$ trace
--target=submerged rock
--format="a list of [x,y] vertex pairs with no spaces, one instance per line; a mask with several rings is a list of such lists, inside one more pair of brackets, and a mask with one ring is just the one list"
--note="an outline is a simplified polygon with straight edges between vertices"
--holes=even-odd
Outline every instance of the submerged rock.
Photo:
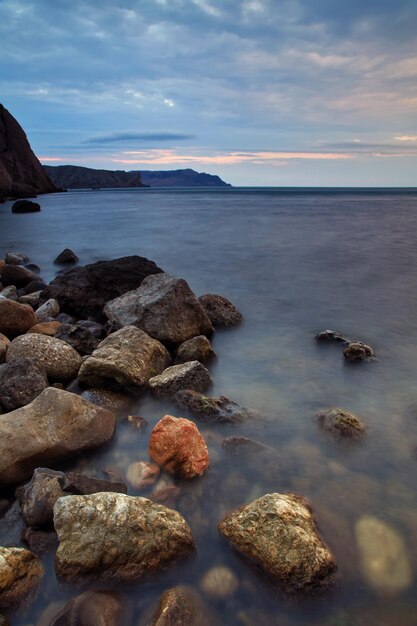
[[224,518],[218,526],[219,531],[231,544],[236,550],[256,563],[287,592],[310,591],[329,585],[333,579],[336,568],[336,563],[329,549],[318,534],[310,505],[306,499],[299,495],[272,493],[261,497],[249,504],[241,507]]
[[222,296],[214,294],[206,294],[199,297],[199,302],[206,312],[211,322],[214,327],[231,327],[239,325],[243,320],[243,316],[233,304],[229,300]]
[[186,281],[182,279],[177,279],[165,273],[147,277],[138,289],[129,292],[107,303],[104,310],[109,320],[121,326],[132,325],[136,326],[152,337],[167,345],[178,345],[191,338],[200,335],[211,335],[213,328],[209,319]]
[[346,360],[350,362],[363,361],[369,361],[375,359],[375,354],[373,349],[369,346],[361,342],[354,341],[347,344],[343,351],[344,356]]
[[255,410],[243,407],[224,396],[216,397],[211,397],[188,389],[177,392],[174,397],[174,404],[179,408],[188,410],[193,416],[203,421],[223,423],[243,423],[249,421],[258,421],[262,419],[261,413]]
[[77,583],[83,579],[96,580],[106,582],[118,581],[122,582],[137,581],[149,576],[175,562],[191,555],[195,549],[194,540],[190,529],[182,516],[177,512],[144,498],[112,493],[99,493],[85,496],[68,496],[57,501],[54,508],[54,523],[60,542],[55,561],[56,572],[60,579],[69,583]]
[[328,330],[324,330],[326,331],[322,331],[315,336],[316,341],[323,342],[349,343],[349,340],[342,335],[336,331]]
[[162,595],[155,613],[152,619],[146,622],[146,626],[213,626],[212,620],[208,613],[208,609],[202,601],[200,597],[192,588],[185,586],[178,586],[165,591]]
[[24,605],[30,600],[40,583],[43,573],[43,569],[41,563],[37,557],[29,551],[23,548],[8,548],[0,547],[0,609],[11,608]]
[[317,420],[324,430],[338,437],[354,439],[359,439],[366,433],[366,429],[362,421],[354,415],[342,409],[336,408],[331,408],[318,413],[317,416]]
[[31,477],[34,469],[40,465],[49,464],[69,458],[85,450],[97,447],[111,439],[115,429],[115,417],[113,413],[96,406],[69,392],[49,387],[42,392],[31,404],[2,416],[0,423],[0,484],[15,484]]
[[208,362],[213,359],[216,355],[208,339],[203,335],[199,335],[186,341],[180,345],[177,351],[175,359],[175,364],[179,364],[191,361],[198,361],[203,364]]
[[127,326],[110,335],[100,343],[97,349],[84,362],[79,372],[79,380],[90,387],[124,389],[135,391],[143,390],[152,376],[163,371],[170,362],[170,355],[162,344],[134,326]]
[[17,214],[27,213],[40,212],[41,208],[39,204],[35,202],[25,199],[21,199],[23,200],[18,200],[13,204],[11,209],[13,213],[19,213]]
[[98,406],[101,406],[113,412],[118,413],[129,409],[132,402],[132,397],[129,395],[119,393],[103,389],[93,389],[84,390],[81,395],[84,399]]
[[116,592],[99,590],[88,590],[71,600],[58,614],[48,626],[123,626],[128,623],[128,609],[122,595]]
[[143,461],[132,463],[128,466],[126,476],[128,483],[135,489],[143,489],[153,485],[158,480],[160,473],[160,469],[157,465]]
[[400,534],[388,523],[371,515],[365,515],[358,520],[355,526],[355,534],[361,557],[362,571],[365,580],[373,589],[387,593],[394,594],[409,588],[413,581],[413,576],[406,547]]
[[217,565],[205,572],[200,582],[200,588],[206,595],[214,599],[223,599],[233,595],[240,585],[237,577],[231,569],[222,565]]
[[24,357],[18,357],[6,364],[0,366],[0,403],[6,410],[11,411],[28,404],[34,400],[42,391],[48,387],[48,380],[46,376],[45,370],[37,366],[31,359]]
[[149,387],[154,394],[159,396],[164,395],[173,395],[182,389],[189,389],[201,392],[207,390],[212,384],[212,380],[209,372],[202,364],[197,361],[193,361],[169,367],[160,374],[154,377],[149,380]]
[[27,357],[33,360],[36,365],[45,369],[48,378],[54,381],[66,381],[76,377],[82,362],[81,356],[70,346],[65,342],[53,337],[36,333],[30,333],[16,338],[12,341],[7,353],[7,361],[20,357]]
[[24,333],[36,323],[35,313],[29,305],[23,304],[4,298],[0,298],[0,332],[10,338],[14,337],[17,335]]
[[273,449],[258,441],[247,437],[237,436],[232,436],[225,438],[222,442],[222,448],[231,455],[238,456],[245,456],[267,452],[273,452]]
[[183,478],[192,478],[203,475],[209,464],[208,450],[204,440],[194,423],[189,420],[166,415],[156,425],[151,433],[148,452],[151,459],[160,465],[171,474],[176,474]]

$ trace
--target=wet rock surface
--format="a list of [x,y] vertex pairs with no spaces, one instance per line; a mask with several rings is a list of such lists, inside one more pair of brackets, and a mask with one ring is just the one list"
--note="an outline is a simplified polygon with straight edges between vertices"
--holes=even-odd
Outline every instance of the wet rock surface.
[[157,396],[168,395],[172,396],[182,389],[189,389],[201,392],[209,388],[212,384],[212,380],[210,374],[203,364],[196,361],[193,361],[169,367],[160,374],[154,377],[149,380],[149,386],[152,392]]
[[203,335],[199,335],[186,341],[180,345],[177,351],[174,364],[184,363],[190,361],[198,361],[203,364],[207,363],[215,357],[216,355],[208,339]]
[[214,294],[206,294],[199,297],[199,302],[206,312],[211,322],[214,327],[232,327],[237,326],[242,323],[243,317],[236,307],[226,298],[222,296]]
[[29,551],[23,548],[8,548],[0,547],[0,609],[10,608],[23,605],[30,600],[40,583],[43,573],[42,565],[37,557]]
[[53,381],[66,381],[76,377],[82,362],[81,356],[70,346],[65,342],[53,337],[36,333],[31,333],[15,338],[12,342],[7,353],[7,362],[19,357],[28,357],[38,366],[44,368],[49,379]]
[[152,337],[167,345],[178,345],[191,338],[200,335],[211,335],[213,328],[209,319],[186,281],[182,279],[177,279],[165,273],[147,277],[140,287],[108,303],[104,310],[109,320],[121,326],[133,325],[143,330]]
[[34,400],[42,391],[48,387],[48,380],[44,369],[37,366],[31,359],[24,357],[17,357],[11,361],[0,366],[0,405],[9,411],[13,410],[28,404]]
[[358,417],[340,408],[332,408],[319,412],[317,415],[317,421],[324,430],[334,435],[332,436],[353,439],[360,439],[365,435],[366,431],[365,425],[363,423]]
[[194,478],[202,475],[208,467],[209,463],[208,449],[203,438],[194,423],[189,420],[166,415],[156,425],[151,433],[148,452],[151,459],[160,465],[168,472],[186,478]]
[[144,622],[140,622],[140,626],[213,626],[213,622],[208,613],[207,607],[205,606],[200,597],[192,588],[185,586],[178,586],[165,591],[161,597],[159,604],[152,618]]
[[272,493],[261,497],[249,504],[241,507],[224,518],[218,526],[219,531],[237,551],[254,562],[287,592],[310,591],[329,585],[333,580],[336,564],[331,552],[318,534],[311,507],[306,499],[295,494],[286,494]]
[[47,286],[42,295],[44,301],[50,298],[55,298],[59,303],[62,311],[81,319],[93,318],[99,321],[103,319],[103,308],[107,302],[129,291],[138,288],[145,277],[162,271],[156,264],[143,257],[135,256],[130,256],[108,261],[102,261],[82,267],[76,267],[58,276]]
[[136,392],[144,389],[152,376],[156,373],[162,372],[170,362],[171,358],[167,350],[162,344],[149,336],[144,332],[133,326],[127,326],[113,333],[100,343],[97,349],[84,362],[79,373],[79,380],[88,386],[131,390]]
[[369,346],[361,342],[354,341],[348,343],[344,349],[343,354],[346,360],[350,362],[371,361],[374,360],[375,356],[374,350]]
[[143,498],[111,493],[101,493],[87,496],[70,496],[57,500],[54,509],[54,523],[60,542],[55,561],[56,574],[65,582],[74,583],[84,578],[108,582],[113,581],[137,581],[149,576],[171,564],[189,556],[194,552],[195,546],[191,531],[183,517],[177,512]]
[[241,406],[233,401],[224,396],[216,397],[207,396],[201,393],[188,389],[177,392],[174,397],[174,404],[181,409],[186,409],[195,417],[202,421],[234,424],[262,420],[262,415],[259,411]]
[[36,467],[66,459],[85,450],[97,447],[110,440],[114,434],[115,424],[115,417],[113,413],[94,405],[71,393],[49,387],[42,392],[33,402],[21,408],[4,415],[0,421],[0,485],[15,484],[29,478]]
[[7,299],[0,298],[0,332],[6,336],[12,338],[19,334],[24,333],[36,323],[35,313],[29,305],[23,304]]

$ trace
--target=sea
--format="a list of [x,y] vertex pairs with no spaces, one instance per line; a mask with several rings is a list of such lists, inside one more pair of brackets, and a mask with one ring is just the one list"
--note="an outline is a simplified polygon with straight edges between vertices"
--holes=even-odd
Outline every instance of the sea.
[[[23,252],[41,268],[41,276],[49,282],[59,270],[52,261],[67,246],[77,254],[82,264],[136,254],[149,258],[171,275],[186,279],[196,294],[215,293],[228,297],[244,315],[244,324],[232,330],[217,330],[211,343],[218,356],[210,368],[214,383],[209,395],[222,395],[262,412],[267,418],[263,424],[198,426],[210,447],[211,467],[202,479],[180,484],[182,496],[177,507],[191,526],[197,543],[197,557],[145,582],[120,588],[133,610],[132,626],[141,626],[144,615],[167,587],[184,583],[200,591],[207,608],[217,624],[239,626],[416,626],[417,618],[417,189],[241,188],[155,189],[82,190],[39,197],[41,213],[12,215],[9,202],[0,206],[0,259],[6,251]],[[310,499],[321,536],[331,549],[338,564],[339,579],[334,587],[319,595],[287,597],[252,564],[237,555],[218,534],[217,523],[230,510],[271,492],[297,492]],[[121,418],[114,442],[104,449],[72,461],[64,467],[99,475],[109,466],[123,475],[130,463],[146,459],[150,428],[166,413],[181,414],[170,402],[143,396],[132,410],[150,422],[144,435]],[[10,616],[12,625],[49,626],[45,612],[66,602],[81,590],[60,584],[53,571],[53,553],[43,557],[46,573],[36,600]],[[339,407],[358,415],[367,426],[367,435],[359,442],[337,440],[321,429],[315,414],[329,407]],[[353,365],[345,362],[340,345],[316,343],[315,334],[329,328],[374,347],[376,361]],[[231,569],[238,581],[237,589],[225,597],[211,597],[202,590],[204,573],[219,565]],[[231,435],[252,437],[273,449],[268,456],[230,457],[220,445],[223,439]],[[359,547],[359,520],[378,519],[370,560]]]

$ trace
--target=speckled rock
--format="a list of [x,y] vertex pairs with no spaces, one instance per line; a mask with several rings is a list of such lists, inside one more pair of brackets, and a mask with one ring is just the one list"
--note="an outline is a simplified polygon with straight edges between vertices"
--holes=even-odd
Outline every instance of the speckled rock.
[[231,327],[239,325],[243,320],[243,316],[233,304],[229,300],[222,296],[214,294],[206,294],[199,297],[199,302],[206,312],[211,322],[214,327]]
[[373,349],[369,346],[363,343],[356,341],[354,341],[347,344],[343,351],[343,355],[348,362],[371,361],[375,359],[375,354]]
[[198,361],[201,363],[206,363],[213,359],[216,355],[208,339],[203,334],[188,340],[180,345],[177,351],[175,359],[175,364],[184,363],[190,361]]
[[124,582],[141,580],[164,568],[170,564],[189,556],[194,552],[195,546],[191,531],[184,519],[178,512],[156,504],[147,499],[112,493],[99,493],[94,495],[78,496],[68,496],[57,501],[54,508],[54,523],[60,542],[55,561],[56,572],[60,579],[69,583],[77,583],[83,579],[90,579],[106,582],[119,581]]
[[0,363],[4,363],[5,359],[6,361],[6,356],[8,348],[10,344],[10,340],[4,335],[0,333]]
[[41,563],[37,557],[29,551],[23,548],[8,548],[0,547],[0,609],[12,608],[12,607],[25,605],[32,597],[39,585],[43,575],[43,569]]
[[96,406],[69,392],[49,387],[42,392],[32,403],[2,416],[0,423],[0,484],[15,484],[30,478],[34,469],[40,465],[51,464],[71,457],[85,450],[97,447],[107,442],[112,438],[115,428],[115,417],[113,413]]
[[26,405],[33,401],[42,391],[48,387],[48,380],[46,376],[45,370],[37,366],[31,359],[24,357],[17,357],[10,362],[0,366],[0,403],[6,410],[11,411]]
[[31,327],[35,324],[36,320],[34,311],[29,305],[23,304],[7,299],[0,298],[0,332],[10,338],[26,332]]
[[166,415],[157,423],[151,433],[148,451],[150,458],[170,473],[178,475],[184,478],[193,478],[202,475],[209,466],[209,456],[206,444],[196,425],[189,420]]
[[177,586],[166,591],[162,594],[157,608],[152,618],[144,622],[140,621],[138,626],[212,626],[214,623],[211,618],[207,608],[195,590],[187,586]]
[[357,522],[355,526],[355,533],[358,547],[360,552],[363,577],[371,588],[389,594],[394,594],[402,591],[410,587],[413,581],[413,575],[408,555],[408,551],[399,532],[388,523],[371,515],[364,515]]
[[223,599],[233,595],[239,586],[238,578],[230,568],[222,565],[218,565],[211,568],[204,574],[200,582],[200,587],[204,594],[214,599]]
[[340,437],[354,439],[360,439],[365,434],[366,429],[362,421],[354,415],[340,408],[332,408],[319,412],[317,415],[317,419],[322,428],[336,437]]
[[36,324],[27,331],[27,333],[36,333],[50,336],[52,337],[56,335],[62,324],[58,321],[52,321],[50,322],[42,322]]
[[149,276],[144,280],[139,288],[129,292],[107,303],[104,311],[110,321],[121,326],[134,325],[143,330],[152,337],[167,345],[177,345],[197,335],[209,335],[214,331],[209,319],[196,297],[185,280],[175,278],[165,273]]
[[36,333],[31,333],[16,338],[12,341],[7,353],[7,362],[18,357],[26,357],[30,358],[40,367],[44,368],[49,379],[53,381],[66,381],[76,377],[82,362],[82,358],[73,348],[63,341],[49,336]]
[[35,315],[37,323],[46,322],[44,321],[49,321],[49,318],[53,318],[60,313],[60,308],[59,304],[56,300],[51,298],[43,304],[35,311]]
[[232,423],[242,423],[252,421],[259,421],[263,419],[262,415],[259,411],[241,406],[233,401],[224,396],[216,397],[207,396],[189,389],[177,392],[174,397],[174,404],[181,409],[185,409],[198,419],[205,422]]
[[189,362],[169,367],[160,374],[154,377],[149,380],[149,387],[154,394],[159,396],[164,395],[174,395],[179,391],[183,389],[189,389],[201,392],[211,387],[212,381],[210,374],[203,364],[196,361]]
[[134,391],[143,390],[149,379],[155,374],[163,371],[170,361],[170,356],[167,350],[161,343],[150,337],[144,332],[133,326],[127,326],[110,335],[100,343],[97,349],[84,362],[79,373],[79,380],[88,386],[130,390]]
[[220,532],[236,550],[257,564],[287,592],[310,591],[330,584],[333,580],[336,567],[335,561],[329,549],[318,534],[311,507],[307,500],[300,495],[272,493],[261,497],[249,504],[241,507],[225,517],[218,527]]

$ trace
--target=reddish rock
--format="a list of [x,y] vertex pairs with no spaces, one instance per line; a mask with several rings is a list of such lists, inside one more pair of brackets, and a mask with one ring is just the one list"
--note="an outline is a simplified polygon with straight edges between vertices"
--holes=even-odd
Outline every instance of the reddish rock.
[[27,333],[36,333],[45,335],[50,336],[55,336],[57,332],[60,328],[62,326],[61,322],[57,321],[50,322],[41,322],[36,324],[27,331]]
[[12,337],[24,333],[35,324],[36,320],[34,311],[30,306],[6,299],[0,298],[0,332],[8,337]]
[[203,475],[209,464],[209,458],[207,446],[196,425],[189,420],[166,415],[156,424],[151,434],[148,452],[152,459],[170,473],[178,475],[183,478],[192,478]]
[[43,573],[43,569],[41,563],[37,557],[28,550],[21,548],[6,548],[0,547],[0,609],[20,606],[30,599],[36,590],[41,580]]

